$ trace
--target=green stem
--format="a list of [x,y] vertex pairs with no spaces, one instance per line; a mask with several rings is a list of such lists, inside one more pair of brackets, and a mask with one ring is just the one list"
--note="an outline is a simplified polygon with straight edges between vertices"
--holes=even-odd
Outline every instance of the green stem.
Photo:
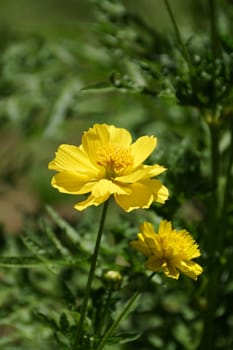
[[[215,316],[218,298],[219,282],[221,271],[221,266],[215,253],[219,252],[220,257],[222,254],[223,241],[228,223],[227,216],[227,212],[231,196],[232,175],[233,159],[233,127],[231,127],[231,143],[229,149],[229,156],[223,200],[222,208],[218,208],[219,204],[217,193],[215,190],[211,199],[212,203],[209,209],[209,236],[207,244],[209,257],[209,264],[208,281],[206,295],[207,307],[204,316],[204,326],[201,340],[198,350],[210,350],[214,349],[215,339]],[[219,153],[218,149],[219,135],[219,130],[216,130],[217,126],[212,127],[212,162],[213,182],[217,181],[219,174]]]
[[209,0],[210,17],[211,35],[212,58],[212,72],[213,92],[213,105],[214,110],[216,106],[216,61],[218,54],[219,49],[218,38],[217,22],[216,11],[216,4],[215,0]]
[[177,41],[180,47],[182,54],[188,65],[191,75],[193,75],[193,66],[188,52],[185,45],[184,44],[177,24],[172,10],[168,0],[164,0],[166,8],[170,18],[173,25]]
[[213,350],[215,341],[214,339],[215,315],[217,299],[219,276],[220,271],[219,268],[219,263],[216,254],[219,248],[219,241],[221,233],[219,229],[220,219],[220,207],[218,183],[219,179],[219,164],[220,160],[219,149],[219,125],[213,121],[209,126],[211,141],[211,161],[212,183],[213,189],[209,204],[208,205],[208,235],[206,241],[206,248],[208,255],[208,280],[205,297],[206,297],[207,306],[203,314],[203,330],[200,344],[198,350]]
[[219,177],[219,164],[220,160],[219,147],[219,125],[214,123],[209,125],[210,130],[211,142],[211,160],[212,184],[213,188],[212,193],[210,200],[208,212],[208,223],[209,231],[208,233],[209,237],[207,250],[212,261],[217,245],[216,242],[217,241],[216,237],[218,234],[219,215],[220,207],[218,183]]
[[213,58],[215,59],[217,56],[218,38],[217,29],[216,12],[216,5],[215,0],[209,0],[210,17],[211,33],[211,41]]
[[231,126],[231,142],[229,150],[229,161],[227,169],[226,178],[225,188],[223,200],[222,213],[222,221],[226,222],[225,218],[227,214],[227,210],[230,199],[231,190],[230,192],[232,181],[232,175],[233,157],[233,126]]
[[100,335],[104,332],[103,331],[104,326],[106,330],[107,326],[106,318],[108,314],[108,310],[109,304],[111,300],[112,293],[112,289],[108,289],[107,292],[106,300],[103,301],[103,304],[100,311],[100,315],[98,325],[97,331],[96,332],[97,336],[102,336]]
[[147,285],[148,282],[152,279],[156,272],[153,272],[146,280],[139,289],[131,298],[126,304],[121,312],[117,318],[107,331],[101,340],[96,350],[102,350],[106,344],[108,340],[117,328],[119,324],[127,313],[137,298],[144,290]]
[[81,307],[80,318],[76,337],[74,350],[77,346],[81,341],[83,333],[83,328],[86,316],[88,304],[89,296],[90,296],[91,288],[97,261],[102,235],[103,232],[106,215],[108,204],[108,199],[104,204],[98,232],[95,245],[94,251],[92,256],[90,269],[89,272],[88,279],[86,287],[84,299]]
[[222,209],[221,220],[221,230],[222,232],[219,243],[219,248],[221,252],[223,241],[224,233],[226,229],[227,222],[228,222],[226,218],[229,204],[231,197],[232,176],[233,158],[233,126],[231,126],[231,141],[229,149],[229,158],[226,176],[226,179],[224,192]]

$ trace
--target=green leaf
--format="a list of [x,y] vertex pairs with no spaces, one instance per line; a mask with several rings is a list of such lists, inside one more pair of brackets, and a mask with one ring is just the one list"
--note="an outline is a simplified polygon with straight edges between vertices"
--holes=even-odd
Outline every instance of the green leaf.
[[175,325],[175,326],[172,331],[175,338],[184,348],[192,350],[193,349],[195,349],[197,344],[196,345],[197,340],[194,340],[192,337],[192,331],[187,324],[183,323],[180,322],[179,324]]
[[70,350],[70,342],[68,337],[67,337],[59,331],[56,331],[55,333],[55,337],[57,342],[62,350]]
[[39,244],[32,239],[32,238],[28,236],[30,235],[24,234],[21,239],[27,248],[40,260],[41,260],[48,269],[49,271],[53,273],[57,273],[56,269],[55,271],[53,264],[52,266],[51,264],[47,258],[46,255],[47,254],[45,250],[39,246]]
[[[132,313],[137,307],[139,303],[139,301],[141,297],[140,293],[139,295],[137,295],[133,302],[128,309],[126,313],[125,311],[124,317],[121,319],[123,320],[127,319],[130,313]],[[113,320],[116,320],[118,318],[122,311],[121,307],[118,307],[112,314]]]
[[0,257],[0,267],[9,267],[24,268],[28,268],[37,266],[43,264],[42,261],[34,257]]
[[[11,268],[33,268],[38,266],[45,265],[44,261],[36,257],[16,257],[10,256],[12,257],[0,257],[0,267]],[[74,266],[80,264],[81,262],[87,260],[85,259],[71,259],[73,258],[59,259],[51,258],[46,260],[46,261],[49,265],[62,266]]]
[[64,312],[60,315],[60,319],[59,322],[60,328],[63,333],[67,333],[66,332],[69,328],[69,322],[66,314]]
[[75,296],[72,291],[68,285],[65,281],[62,281],[62,295],[64,299],[67,303],[69,306],[74,307],[74,306],[76,302]]
[[64,230],[67,236],[70,240],[71,242],[75,244],[79,242],[79,237],[76,231],[77,230],[74,230],[72,226],[68,224],[68,222],[60,217],[50,206],[46,206],[46,209],[49,215],[58,226],[59,227],[63,230]]
[[44,224],[44,231],[47,235],[48,237],[52,242],[56,248],[62,256],[67,256],[69,255],[69,251],[68,250],[61,242],[57,237],[50,227],[47,226],[49,225]]
[[136,332],[130,332],[126,333],[122,333],[115,336],[119,338],[119,343],[122,344],[136,340],[142,335],[142,333]]
[[85,87],[80,90],[82,92],[109,92],[114,91],[117,89],[111,83],[107,82],[99,82]]
[[80,88],[80,84],[77,80],[71,81],[73,80],[69,81],[68,80],[67,86],[63,86],[62,90],[60,94],[55,102],[50,120],[44,132],[44,136],[49,136],[53,135],[55,129],[56,129],[64,122],[66,115],[66,113],[72,102],[72,100],[77,93],[79,92]]
[[136,340],[140,337],[142,333],[136,332],[125,332],[123,333],[119,333],[113,336],[108,339],[107,344],[122,344]]
[[50,327],[51,329],[55,331],[58,330],[58,326],[54,319],[53,318],[46,315],[41,312],[37,311],[39,310],[34,310],[33,313],[35,319],[41,323],[45,325]]

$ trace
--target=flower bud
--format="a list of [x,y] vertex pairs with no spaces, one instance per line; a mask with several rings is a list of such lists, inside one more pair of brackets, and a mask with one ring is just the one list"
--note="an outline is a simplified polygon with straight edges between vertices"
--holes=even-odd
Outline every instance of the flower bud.
[[123,277],[122,276],[120,272],[111,270],[109,270],[103,275],[103,279],[107,285],[108,290],[109,289],[116,290],[120,289]]

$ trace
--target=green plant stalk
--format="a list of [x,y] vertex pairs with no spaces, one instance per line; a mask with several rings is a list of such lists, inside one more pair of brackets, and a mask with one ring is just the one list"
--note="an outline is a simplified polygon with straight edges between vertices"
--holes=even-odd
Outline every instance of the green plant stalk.
[[168,0],[164,0],[166,8],[172,23],[176,37],[178,43],[180,47],[182,54],[188,65],[191,76],[193,76],[193,66],[188,52],[184,44],[177,24],[172,10]]
[[220,243],[222,240],[221,209],[219,193],[219,179],[220,157],[219,151],[220,129],[217,116],[216,85],[216,61],[218,54],[218,37],[216,13],[216,0],[208,0],[210,17],[211,38],[212,54],[212,82],[213,86],[212,119],[211,124],[210,122],[209,127],[211,142],[211,169],[213,190],[209,205],[208,214],[208,236],[206,242],[207,243],[206,248],[209,260],[208,267],[208,280],[206,292],[206,298],[207,306],[203,315],[203,328],[202,335],[199,347],[199,350],[213,350],[215,343],[215,339],[214,335],[215,329],[215,317],[217,301],[219,277],[221,271],[216,253],[221,250]]
[[231,141],[229,149],[229,158],[226,176],[226,180],[224,192],[222,209],[221,220],[221,229],[222,233],[221,235],[221,239],[219,242],[220,249],[222,249],[223,242],[222,238],[224,237],[224,233],[226,229],[226,224],[227,222],[226,217],[230,200],[230,191],[232,184],[232,180],[233,174],[232,176],[233,160],[233,127],[231,124]]
[[102,307],[101,308],[100,317],[98,325],[98,328],[96,332],[97,336],[102,334],[104,326],[107,328],[107,324],[106,320],[108,309],[109,304],[111,300],[112,293],[112,289],[108,289],[107,291],[107,295],[106,299],[103,303]]
[[214,60],[217,57],[218,41],[217,20],[216,22],[216,5],[215,0],[209,0],[210,17],[211,35],[211,36],[212,56]]
[[203,329],[200,344],[198,350],[213,350],[215,341],[214,336],[214,324],[219,278],[219,261],[217,260],[216,253],[218,249],[219,236],[221,235],[220,229],[220,204],[218,187],[220,155],[219,154],[219,138],[220,134],[219,125],[213,121],[209,126],[211,142],[211,167],[213,190],[208,209],[208,219],[207,223],[208,227],[208,235],[206,241],[206,248],[208,255],[209,262],[208,263],[208,280],[206,290],[206,295],[207,306],[203,314]]
[[218,123],[215,123],[214,119],[213,122],[209,125],[211,141],[211,164],[212,182],[213,190],[212,195],[210,200],[209,213],[209,226],[211,230],[209,237],[208,247],[211,258],[215,252],[216,244],[216,239],[211,239],[214,237],[210,237],[212,231],[212,234],[217,233],[218,229],[217,225],[215,224],[219,222],[220,201],[219,196],[218,182],[219,180],[219,174],[220,158],[219,149],[220,129]]
[[91,288],[97,261],[100,245],[106,216],[109,200],[108,200],[104,203],[97,236],[94,251],[91,260],[91,264],[88,276],[84,299],[81,307],[80,318],[77,331],[74,350],[76,349],[78,344],[81,343],[83,332],[83,328],[86,316],[88,304],[89,296],[90,296]]
[[216,8],[216,4],[215,0],[209,0],[210,19],[211,35],[212,58],[212,79],[214,91],[214,96],[213,100],[214,104],[213,108],[215,109],[216,107],[216,60],[218,56],[219,46],[218,36],[217,23]]
[[147,284],[153,277],[156,273],[157,272],[153,272],[146,280],[138,290],[131,298],[126,304],[117,318],[109,328],[104,335],[96,349],[97,350],[102,350],[106,344],[108,340],[117,328],[120,323],[131,307],[137,298],[145,289],[147,285]]
[[[229,155],[226,174],[225,179],[224,191],[222,199],[222,204],[220,213],[219,218],[219,222],[218,231],[216,235],[216,244],[215,244],[219,253],[220,258],[221,257],[223,253],[224,241],[225,234],[228,229],[228,212],[229,204],[231,200],[231,191],[233,176],[232,172],[233,168],[233,125],[231,125],[231,140],[230,145],[228,151],[228,157]],[[218,277],[218,275],[221,271],[222,266],[219,262],[217,268],[216,266],[215,272],[218,271],[215,274],[214,278]],[[218,285],[218,280],[217,278],[216,285],[217,287]]]

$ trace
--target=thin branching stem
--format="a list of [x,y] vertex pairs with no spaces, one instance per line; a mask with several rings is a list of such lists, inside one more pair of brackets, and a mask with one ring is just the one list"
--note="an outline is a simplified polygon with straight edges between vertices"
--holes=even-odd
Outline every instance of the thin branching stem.
[[226,230],[227,218],[226,220],[229,205],[231,198],[231,193],[232,181],[233,173],[232,175],[233,167],[233,127],[231,124],[231,130],[230,128],[231,135],[231,139],[229,149],[229,157],[226,175],[226,179],[224,192],[222,209],[221,220],[221,230],[222,232],[219,243],[220,249],[222,249],[223,240],[224,234],[225,228]]
[[215,119],[214,116],[212,121],[209,125],[211,144],[211,163],[212,187],[213,187],[208,209],[208,232],[206,248],[208,255],[209,262],[208,263],[208,280],[206,288],[206,297],[207,307],[203,314],[203,322],[204,322],[202,335],[200,344],[198,350],[212,350],[214,335],[214,318],[216,306],[216,301],[219,278],[219,266],[216,258],[216,254],[219,248],[218,246],[220,217],[220,205],[219,190],[218,186],[219,182],[220,157],[219,150],[219,146],[220,132],[218,123],[215,123]]
[[88,277],[85,293],[84,299],[81,307],[80,318],[77,332],[75,344],[75,348],[73,349],[76,349],[78,344],[81,343],[83,332],[83,328],[87,312],[88,302],[91,290],[92,283],[94,276],[97,261],[101,240],[107,211],[108,203],[110,201],[106,201],[104,204],[98,232],[95,245],[94,251],[91,260],[91,264]]
[[96,350],[102,350],[106,344],[108,340],[112,335],[115,331],[122,320],[127,313],[130,309],[133,304],[138,297],[145,289],[147,285],[147,284],[153,277],[156,273],[157,272],[153,272],[140,287],[126,304],[119,315],[113,323],[106,332],[105,334],[98,345]]
[[176,20],[168,0],[164,0],[167,11],[172,23],[176,37],[176,38],[181,50],[181,52],[184,58],[188,65],[189,69],[191,75],[193,75],[193,66],[191,61],[190,56],[188,52],[186,47],[183,42]]
[[218,55],[219,48],[218,31],[217,26],[216,7],[216,1],[214,0],[209,0],[210,21],[211,34],[211,38],[212,58],[212,75],[213,89],[214,94],[213,99],[213,107],[215,110],[216,106],[216,63]]
[[206,291],[206,295],[207,307],[203,316],[203,322],[204,320],[202,336],[199,347],[199,350],[212,350],[214,346],[214,330],[215,322],[214,324],[217,301],[218,285],[220,272],[217,254],[221,254],[220,240],[222,240],[221,213],[221,208],[219,192],[220,159],[219,145],[220,139],[220,126],[218,121],[216,87],[216,62],[218,55],[218,36],[216,14],[216,0],[208,0],[209,7],[211,35],[212,59],[212,78],[213,90],[212,113],[212,120],[209,127],[211,142],[211,169],[213,190],[209,205],[208,224],[208,236],[206,249],[207,249],[209,261],[208,268],[209,269],[208,280]]
[[107,292],[106,298],[103,302],[102,306],[100,310],[100,314],[97,331],[96,332],[97,336],[100,336],[104,331],[107,327],[107,323],[106,321],[109,309],[109,305],[111,300],[112,294],[112,289],[108,289]]

